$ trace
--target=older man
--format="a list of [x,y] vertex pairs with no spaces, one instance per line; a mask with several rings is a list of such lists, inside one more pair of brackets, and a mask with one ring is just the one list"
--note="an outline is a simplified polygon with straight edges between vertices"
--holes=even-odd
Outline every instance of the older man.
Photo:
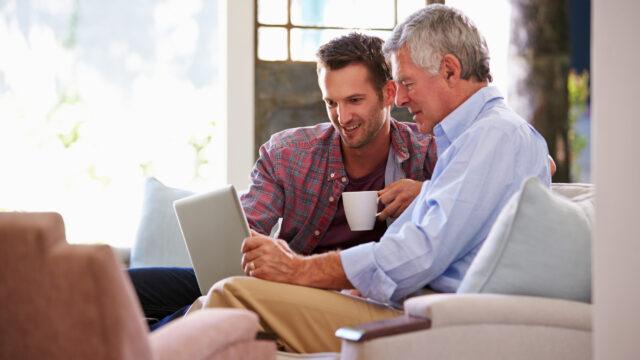
[[[382,52],[382,40],[375,37],[354,33],[331,40],[320,48],[318,54],[318,77],[330,122],[310,127],[289,129],[273,135],[260,149],[260,156],[251,174],[251,188],[241,198],[251,229],[267,235],[279,218],[283,218],[279,235],[283,245],[297,253],[307,255],[348,248],[362,243],[379,240],[386,230],[388,224],[404,210],[419,193],[423,181],[429,179],[436,161],[434,142],[431,136],[419,133],[415,124],[396,122],[390,114],[396,91],[389,67]],[[186,309],[200,294],[193,270],[189,268],[141,268],[128,271],[147,317],[164,319],[151,325],[154,329],[183,314]],[[379,219],[371,231],[349,231],[341,198],[342,191],[380,191]]]
[[[431,5],[415,13],[395,28],[384,49],[391,62],[393,75],[397,88],[395,103],[409,109],[422,132],[434,134],[439,158],[431,181],[423,185],[420,193],[407,210],[391,225],[378,243],[366,243],[344,250],[309,256],[297,255],[284,242],[255,233],[243,242],[243,264],[249,277],[231,278],[216,284],[200,305],[215,307],[244,307],[259,313],[264,331],[274,332],[287,350],[299,352],[338,351],[340,342],[332,336],[337,328],[398,315],[397,306],[406,298],[428,286],[438,292],[455,292],[501,209],[526,178],[536,175],[544,184],[551,184],[547,146],[542,136],[508,107],[497,89],[488,85],[491,80],[488,51],[485,41],[471,21],[459,11],[442,5]],[[355,288],[362,296],[389,305],[385,306],[322,289],[336,290]],[[334,70],[326,69],[326,77],[331,77]]]

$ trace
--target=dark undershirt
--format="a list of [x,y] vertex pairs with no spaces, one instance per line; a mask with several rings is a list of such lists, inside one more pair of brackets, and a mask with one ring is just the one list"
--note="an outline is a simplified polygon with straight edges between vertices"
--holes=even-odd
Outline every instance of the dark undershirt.
[[[387,229],[386,221],[380,221],[376,220],[374,229],[367,231],[351,231],[347,222],[341,196],[338,201],[336,214],[327,231],[314,250],[315,253],[320,253],[338,249],[346,249],[364,243],[372,241],[378,241]],[[355,179],[350,179],[344,191],[378,191],[384,188],[385,184],[385,180],[386,160],[369,174],[361,178]],[[380,202],[378,205],[378,213],[384,208]]]

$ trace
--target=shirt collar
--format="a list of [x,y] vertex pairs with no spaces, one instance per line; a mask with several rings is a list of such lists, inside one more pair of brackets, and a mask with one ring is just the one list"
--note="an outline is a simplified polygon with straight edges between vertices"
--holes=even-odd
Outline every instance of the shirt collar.
[[339,179],[346,176],[346,172],[343,161],[342,157],[341,144],[341,140],[339,132],[335,130],[332,124],[330,132],[329,152],[328,161],[329,173],[326,180],[329,181],[333,181]]
[[445,149],[441,148],[440,144],[450,144],[473,124],[487,103],[495,99],[503,99],[503,98],[496,86],[488,86],[482,88],[475,93],[448,115],[439,123],[434,128],[434,134],[437,140],[442,140],[438,145],[438,153],[442,153]]
[[400,163],[406,161],[410,156],[407,144],[404,138],[400,132],[401,131],[398,127],[396,119],[391,118],[390,121],[391,143],[391,148],[395,152],[396,158]]

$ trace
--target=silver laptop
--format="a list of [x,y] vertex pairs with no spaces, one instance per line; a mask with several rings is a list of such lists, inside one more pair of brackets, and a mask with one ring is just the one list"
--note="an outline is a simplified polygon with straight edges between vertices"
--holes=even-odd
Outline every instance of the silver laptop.
[[232,184],[223,188],[209,192],[190,196],[174,202],[174,209],[177,216],[181,231],[189,253],[201,293],[206,294],[215,282],[230,276],[244,274],[241,267],[241,245],[244,238],[248,237],[250,233],[247,221],[236,191]]

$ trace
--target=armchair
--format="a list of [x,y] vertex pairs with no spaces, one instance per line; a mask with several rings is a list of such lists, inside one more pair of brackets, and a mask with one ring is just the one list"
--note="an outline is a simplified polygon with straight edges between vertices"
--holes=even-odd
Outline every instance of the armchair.
[[110,247],[97,245],[68,245],[65,240],[64,225],[60,215],[53,213],[0,213],[0,358],[5,359],[269,359],[275,358],[275,343],[255,339],[258,328],[258,318],[248,311],[226,310],[205,311],[185,319],[181,319],[150,335],[133,291]]

